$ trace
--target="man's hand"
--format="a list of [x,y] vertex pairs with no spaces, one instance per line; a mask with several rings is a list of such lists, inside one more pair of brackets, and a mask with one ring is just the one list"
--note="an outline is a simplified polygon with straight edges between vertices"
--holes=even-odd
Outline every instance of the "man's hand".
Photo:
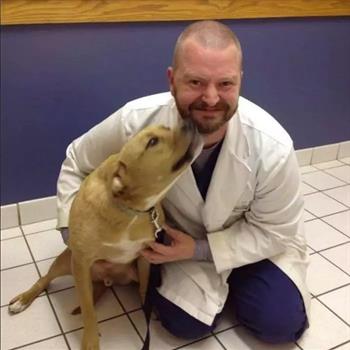
[[195,250],[195,242],[193,238],[189,235],[181,231],[172,228],[165,224],[163,227],[167,234],[171,239],[171,245],[166,245],[155,242],[149,243],[149,248],[145,249],[141,252],[141,255],[152,264],[158,264],[175,261],[189,259],[193,257]]

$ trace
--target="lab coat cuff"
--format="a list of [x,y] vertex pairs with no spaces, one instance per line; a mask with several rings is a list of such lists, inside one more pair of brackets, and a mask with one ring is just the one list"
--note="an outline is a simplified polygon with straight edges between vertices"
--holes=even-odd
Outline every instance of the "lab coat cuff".
[[233,252],[228,249],[228,244],[225,238],[226,234],[222,231],[216,231],[218,232],[209,233],[207,236],[211,252],[217,273],[221,273],[226,270],[232,269],[234,260]]

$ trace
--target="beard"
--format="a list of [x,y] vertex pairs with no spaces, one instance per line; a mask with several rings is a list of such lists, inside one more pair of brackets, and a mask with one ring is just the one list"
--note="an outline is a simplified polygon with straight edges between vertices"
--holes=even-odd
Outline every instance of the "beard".
[[[197,99],[188,106],[186,108],[179,103],[176,92],[174,96],[177,108],[180,114],[183,119],[190,119],[196,126],[200,134],[210,134],[215,132],[218,130],[229,121],[237,110],[237,103],[235,107],[228,103],[221,98],[216,105],[211,107],[200,98]],[[198,110],[202,115],[199,119],[195,114]]]

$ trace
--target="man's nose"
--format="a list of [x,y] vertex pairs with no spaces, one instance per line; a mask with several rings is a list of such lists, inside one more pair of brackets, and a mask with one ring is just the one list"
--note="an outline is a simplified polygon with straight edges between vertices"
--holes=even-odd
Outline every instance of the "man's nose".
[[204,92],[203,91],[202,100],[210,107],[211,107],[215,106],[218,102],[220,98],[216,87],[214,87],[216,86],[211,84],[207,86]]

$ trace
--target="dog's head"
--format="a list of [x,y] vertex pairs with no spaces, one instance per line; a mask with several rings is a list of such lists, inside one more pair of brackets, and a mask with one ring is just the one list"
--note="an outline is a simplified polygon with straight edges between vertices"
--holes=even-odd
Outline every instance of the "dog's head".
[[190,122],[182,126],[175,129],[171,129],[163,126],[150,126],[145,128],[126,143],[121,152],[110,182],[112,197],[117,201],[127,207],[140,211],[148,210],[161,200],[172,185],[188,166],[193,158],[195,129]]

